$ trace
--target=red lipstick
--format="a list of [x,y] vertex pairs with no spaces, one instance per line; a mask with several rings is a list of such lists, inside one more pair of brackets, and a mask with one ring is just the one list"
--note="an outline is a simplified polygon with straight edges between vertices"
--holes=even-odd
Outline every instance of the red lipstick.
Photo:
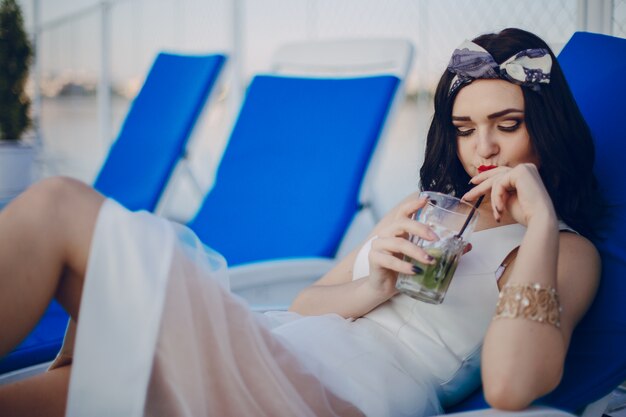
[[488,171],[492,169],[497,168],[497,166],[495,165],[482,165],[478,167],[478,172],[480,173],[484,173],[482,172]]

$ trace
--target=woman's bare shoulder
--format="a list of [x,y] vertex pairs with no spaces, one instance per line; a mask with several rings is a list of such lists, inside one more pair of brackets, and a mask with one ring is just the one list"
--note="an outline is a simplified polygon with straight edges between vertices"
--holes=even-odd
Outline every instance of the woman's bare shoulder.
[[599,266],[600,260],[599,254],[596,248],[590,240],[579,234],[566,231],[561,231],[559,238],[559,258],[562,258],[571,262],[581,262],[593,266]]
[[590,289],[595,292],[601,269],[601,263],[599,253],[591,241],[579,234],[566,232],[561,232],[559,238],[558,278],[560,283],[565,280],[569,285]]
[[573,233],[561,232],[559,242],[558,275],[558,290],[564,312],[561,317],[562,325],[568,327],[572,330],[576,324],[584,314],[593,300],[598,286],[601,268],[600,256],[594,245],[586,237]]

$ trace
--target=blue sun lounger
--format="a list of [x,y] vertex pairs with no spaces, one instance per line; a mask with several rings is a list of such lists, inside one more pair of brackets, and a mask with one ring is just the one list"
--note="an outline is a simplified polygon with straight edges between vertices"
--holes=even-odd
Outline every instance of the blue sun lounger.
[[[159,53],[142,88],[132,103],[117,139],[113,144],[93,186],[105,195],[116,200],[131,210],[154,210],[178,161],[184,156],[186,145],[196,121],[206,103],[225,61],[225,56],[219,54],[196,56]],[[67,314],[54,300],[38,325],[22,343],[6,357],[0,360],[0,374],[49,361],[54,358],[60,347],[67,322]]]
[[154,210],[178,161],[184,156],[186,145],[195,123],[207,100],[225,60],[225,55],[190,56],[159,53],[143,87],[133,102],[117,140],[113,143],[106,160],[95,182],[94,187],[108,197],[115,199],[130,210]]
[[[371,200],[368,179],[375,170],[387,127],[397,105],[404,97],[403,82],[411,66],[413,47],[410,42],[400,39],[319,40],[285,45],[275,53],[273,73],[255,76],[249,86],[216,175],[215,183],[189,225],[207,245],[224,255],[228,262],[231,290],[244,298],[257,310],[284,308],[301,288],[325,273],[334,263],[337,252],[347,246],[346,240],[360,241],[370,230],[362,231],[362,222],[354,221],[368,211]],[[356,237],[346,239],[346,234]]]
[[225,256],[231,266],[266,260],[315,256],[333,257],[350,222],[359,208],[359,189],[371,156],[377,144],[400,80],[393,75],[339,79],[307,78],[261,75],[253,79],[218,170],[214,188],[210,191],[190,226],[205,243]]
[[[608,399],[607,395],[626,379],[626,237],[626,165],[623,160],[626,149],[622,125],[626,114],[626,83],[622,75],[626,72],[626,39],[597,34],[578,32],[566,44],[558,58],[578,105],[592,132],[596,148],[595,170],[606,212],[597,226],[598,236],[593,240],[602,258],[602,274],[597,295],[590,309],[574,331],[565,364],[563,378],[557,389],[536,403],[580,414],[589,403],[594,412],[584,411],[583,416],[591,415],[596,416],[602,415]],[[484,400],[483,392],[479,391],[462,403],[448,411],[463,411],[489,407]]]

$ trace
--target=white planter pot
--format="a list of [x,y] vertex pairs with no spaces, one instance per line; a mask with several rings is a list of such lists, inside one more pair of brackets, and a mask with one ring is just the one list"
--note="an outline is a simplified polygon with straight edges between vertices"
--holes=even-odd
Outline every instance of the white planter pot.
[[34,172],[36,152],[36,148],[34,144],[28,143],[21,141],[0,141],[0,208],[5,205],[28,187],[34,181]]

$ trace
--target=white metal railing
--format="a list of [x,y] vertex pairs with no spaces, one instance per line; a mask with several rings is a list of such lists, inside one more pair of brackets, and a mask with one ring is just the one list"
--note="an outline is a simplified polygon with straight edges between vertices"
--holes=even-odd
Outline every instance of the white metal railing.
[[[229,56],[228,88],[231,96],[241,97],[248,75],[258,71],[256,51],[270,49],[261,44],[261,38],[271,38],[268,42],[283,43],[287,41],[334,37],[363,37],[370,31],[372,36],[406,37],[414,41],[418,59],[408,83],[409,89],[424,91],[432,90],[435,71],[444,58],[441,54],[455,45],[442,45],[441,35],[447,31],[459,38],[489,28],[489,21],[493,25],[510,24],[530,25],[534,20],[555,21],[557,16],[565,20],[562,27],[546,29],[547,35],[562,38],[552,39],[557,47],[563,44],[571,30],[583,30],[611,34],[614,27],[621,27],[614,19],[615,7],[624,7],[624,0],[563,0],[552,2],[532,1],[524,2],[523,13],[510,12],[520,3],[515,1],[488,2],[478,1],[463,3],[453,1],[399,0],[392,2],[371,2],[370,7],[365,9],[357,0],[338,2],[327,0],[214,0],[202,2],[193,0],[177,0],[173,8],[188,7],[214,7],[222,20],[228,21],[226,46]],[[113,137],[111,111],[112,60],[115,46],[112,38],[113,22],[112,12],[119,3],[132,3],[141,7],[142,13],[149,8],[163,7],[169,0],[152,1],[138,0],[101,0],[60,17],[42,22],[40,10],[41,0],[30,0],[32,4],[33,26],[33,40],[36,52],[33,75],[34,87],[33,108],[35,128],[40,141],[42,136],[40,119],[42,110],[41,90],[42,60],[38,48],[42,35],[91,16],[97,16],[99,21],[97,105],[100,143],[106,148]],[[269,34],[271,28],[259,24],[259,10],[270,14],[288,7],[293,11],[292,20],[301,22],[291,25],[299,30],[280,35]],[[173,32],[183,32],[187,22],[176,22],[185,15],[170,16],[168,24],[177,25]],[[232,99],[232,111],[236,111],[238,99]],[[347,16],[363,18],[348,21]],[[215,35],[207,32],[206,37]]]
[[612,34],[616,36],[626,37],[626,0],[613,0],[613,21]]
[[107,0],[85,7],[61,17],[41,23],[41,0],[33,0],[33,43],[35,51],[34,64],[34,99],[33,118],[36,131],[36,136],[39,146],[43,146],[40,122],[41,116],[41,60],[38,51],[38,45],[41,34],[46,31],[59,27],[94,14],[100,13],[101,22],[100,33],[100,61],[99,82],[97,90],[100,140],[107,145],[111,137],[111,67],[110,63],[111,49],[111,6],[116,3],[124,2],[130,0]]
[[612,34],[614,4],[613,0],[579,0],[578,11],[578,27],[582,30],[601,33]]
[[[100,18],[100,41],[99,48],[100,56],[97,95],[100,140],[107,148],[112,138],[111,117],[111,58],[112,44],[111,40],[112,22],[111,13],[113,6],[135,0],[103,0],[60,17],[41,23],[40,0],[32,0],[33,16],[33,42],[35,51],[33,79],[34,83],[33,116],[37,139],[41,147],[42,134],[40,121],[42,111],[41,88],[41,59],[37,48],[42,33],[63,26],[92,15],[99,14]],[[230,12],[230,17],[232,24],[232,43],[229,54],[229,61],[233,75],[230,85],[233,96],[239,97],[243,90],[241,69],[244,57],[238,52],[242,50],[244,41],[242,28],[243,22],[243,5],[242,0],[233,0]]]

